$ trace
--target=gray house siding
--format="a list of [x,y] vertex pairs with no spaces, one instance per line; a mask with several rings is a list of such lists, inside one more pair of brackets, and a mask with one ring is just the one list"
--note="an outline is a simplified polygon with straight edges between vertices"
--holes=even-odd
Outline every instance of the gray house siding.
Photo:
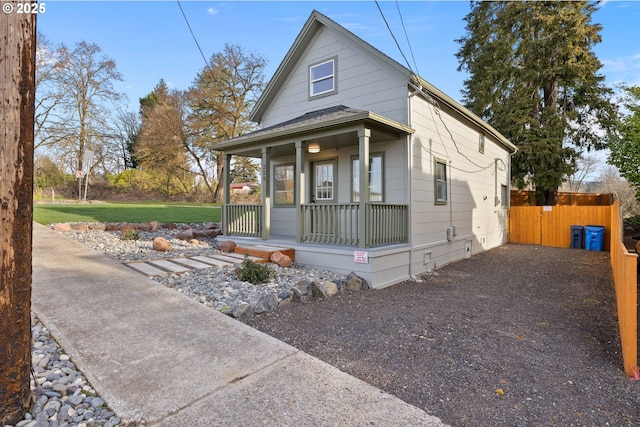
[[[404,96],[406,89],[406,76],[399,75],[382,62],[365,54],[351,41],[342,37],[330,28],[322,28],[315,36],[309,46],[295,65],[294,71],[290,73],[268,109],[262,117],[261,127],[266,127],[289,120],[306,112],[315,111],[337,105],[346,105],[353,108],[371,111],[405,124],[407,120],[407,105]],[[327,96],[309,99],[309,66],[334,57],[337,58],[337,70],[338,88],[337,93]]]
[[[484,151],[480,150],[480,136],[483,131],[446,107],[435,105],[418,96],[411,98],[411,126],[417,130],[411,138],[413,161],[411,169],[412,214],[411,233],[412,256],[411,263],[413,276],[425,271],[503,244],[507,241],[507,216],[502,197],[502,185],[509,185],[509,152],[489,135],[485,134]],[[435,159],[443,161],[447,164],[448,199],[446,204],[437,204],[435,200]],[[451,227],[455,227],[455,232],[447,232]]]

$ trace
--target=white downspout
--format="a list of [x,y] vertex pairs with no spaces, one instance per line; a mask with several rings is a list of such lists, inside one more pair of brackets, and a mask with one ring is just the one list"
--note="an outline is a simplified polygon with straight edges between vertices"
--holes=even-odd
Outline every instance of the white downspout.
[[[412,211],[413,213],[412,198],[412,188],[413,162],[413,133],[406,136],[408,147],[406,151],[408,156],[407,162],[408,168],[408,186],[407,184],[408,192],[406,196],[409,203],[407,231],[408,233],[408,242],[410,247],[409,266],[409,276],[411,279],[415,279],[413,264],[414,259],[412,231],[413,218]],[[412,119],[412,114],[411,101],[413,97],[419,93],[422,93],[421,88],[417,88],[409,95],[407,104],[408,118],[408,126],[413,128]]]
[[[447,179],[449,186],[449,192],[448,196],[450,219],[449,217],[450,222],[449,226],[453,228],[453,209],[452,188],[452,160],[449,160],[449,173],[447,177]],[[453,231],[452,233],[452,237],[455,237],[455,233]]]

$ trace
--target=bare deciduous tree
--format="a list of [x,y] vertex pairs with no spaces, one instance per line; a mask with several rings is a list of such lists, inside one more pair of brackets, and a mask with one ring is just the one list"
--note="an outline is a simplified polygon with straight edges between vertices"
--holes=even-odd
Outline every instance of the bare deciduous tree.
[[57,148],[73,162],[69,167],[78,170],[84,170],[83,162],[86,150],[94,150],[98,153],[103,152],[100,148],[112,134],[108,126],[109,110],[125,97],[114,89],[114,82],[124,80],[116,67],[115,61],[101,54],[101,48],[96,44],[82,41],[76,44],[72,51],[63,45],[58,51],[60,56],[58,69],[55,76],[55,87],[61,97],[56,108],[60,121],[53,123],[50,130],[55,136]]
[[[215,149],[215,143],[224,141],[243,134],[254,128],[247,118],[264,86],[264,70],[267,60],[255,54],[246,54],[240,46],[226,45],[223,51],[212,56],[208,66],[199,73],[188,95],[189,105],[192,112],[189,118],[190,127],[195,131],[194,146],[205,152],[216,162],[216,176],[219,182],[222,175],[223,159]],[[220,186],[217,184],[214,195],[216,201],[220,199]]]
[[584,156],[577,160],[577,168],[575,172],[567,178],[565,185],[565,189],[574,192],[579,192],[583,190],[585,180],[592,176],[599,166],[598,160],[593,156]]
[[617,169],[612,166],[608,166],[598,177],[589,190],[600,193],[615,193],[620,201],[621,210],[625,217],[640,215],[640,205],[637,199],[637,190],[635,186],[621,177]]
[[57,115],[61,113],[57,109],[65,94],[57,88],[56,84],[57,76],[63,70],[62,60],[64,51],[62,47],[54,47],[52,43],[42,34],[38,33],[37,39],[36,58],[36,98],[35,121],[35,148],[44,147],[54,145],[59,142],[55,126],[63,120]]

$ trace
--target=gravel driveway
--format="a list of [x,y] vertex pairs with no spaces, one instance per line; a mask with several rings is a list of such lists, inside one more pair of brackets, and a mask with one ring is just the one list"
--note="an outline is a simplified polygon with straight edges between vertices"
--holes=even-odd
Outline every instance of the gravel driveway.
[[640,425],[640,381],[632,381],[624,375],[616,319],[615,298],[608,252],[599,252],[509,244],[442,268],[419,283],[403,283],[387,289],[344,293],[327,300],[306,305],[294,304],[245,321],[251,325],[439,417],[453,426],[606,426]]

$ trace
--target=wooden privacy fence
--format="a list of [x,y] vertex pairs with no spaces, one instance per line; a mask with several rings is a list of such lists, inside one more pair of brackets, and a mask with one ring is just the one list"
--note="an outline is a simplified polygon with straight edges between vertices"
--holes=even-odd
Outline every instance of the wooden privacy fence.
[[623,243],[622,228],[622,218],[620,212],[620,203],[617,199],[611,207],[611,229],[610,256],[614,279],[619,328],[620,332],[624,369],[626,374],[631,377],[637,376],[638,372],[637,361],[637,254],[630,254]]
[[[559,205],[577,205],[584,206],[588,205],[597,206],[610,206],[613,202],[615,196],[611,193],[606,193],[602,194],[598,193],[558,192],[556,204]],[[535,191],[531,191],[511,190],[510,197],[510,206],[536,206]]]
[[604,244],[604,250],[610,250],[611,215],[612,205],[608,206],[511,206],[509,216],[509,241],[513,243],[536,244],[546,246],[570,248],[571,244],[571,226],[580,226],[595,225],[605,227]]
[[571,226],[579,226],[596,225],[605,227],[603,244],[604,250],[610,250],[610,258],[614,279],[618,320],[625,374],[632,377],[638,375],[637,355],[637,254],[630,254],[623,243],[622,228],[622,219],[619,200],[615,200],[610,206],[511,206],[509,216],[509,242],[518,243],[570,248],[572,237]]

